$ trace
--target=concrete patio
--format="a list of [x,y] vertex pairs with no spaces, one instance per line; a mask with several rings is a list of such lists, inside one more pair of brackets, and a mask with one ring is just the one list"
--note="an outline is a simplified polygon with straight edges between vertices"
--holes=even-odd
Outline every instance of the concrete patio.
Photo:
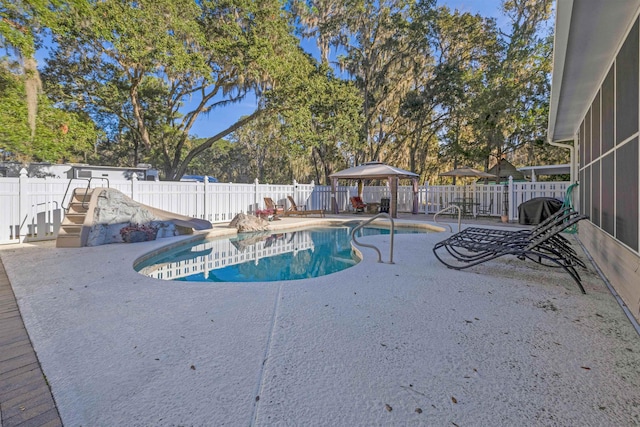
[[[640,337],[576,241],[575,246],[590,266],[580,271],[587,294],[583,295],[565,272],[512,258],[499,259],[465,271],[449,270],[437,261],[430,249],[450,232],[396,235],[394,265],[376,263],[375,252],[363,248],[364,260],[350,269],[314,279],[263,283],[197,283],[160,281],[139,275],[131,268],[136,257],[167,244],[169,240],[73,249],[55,249],[53,242],[0,248],[0,255],[34,348],[52,392],[62,423],[67,426],[230,425],[530,425],[631,425],[640,423]],[[380,244],[384,256],[390,236],[373,236],[364,241]],[[281,227],[322,220],[289,218],[279,222]],[[426,215],[407,215],[398,221],[425,221]],[[502,227],[495,219],[486,224]]]

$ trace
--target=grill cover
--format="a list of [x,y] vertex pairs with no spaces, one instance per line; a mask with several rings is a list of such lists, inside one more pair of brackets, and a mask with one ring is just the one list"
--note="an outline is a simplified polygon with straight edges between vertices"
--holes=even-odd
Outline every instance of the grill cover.
[[528,200],[518,206],[518,214],[519,224],[528,225],[536,225],[543,221],[548,217],[552,215],[562,208],[563,202],[554,198],[544,197],[539,197]]

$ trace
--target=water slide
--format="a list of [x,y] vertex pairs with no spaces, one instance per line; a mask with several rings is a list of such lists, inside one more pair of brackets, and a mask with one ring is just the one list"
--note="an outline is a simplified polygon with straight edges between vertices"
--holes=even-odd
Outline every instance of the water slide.
[[156,217],[163,221],[171,221],[175,224],[181,226],[191,228],[194,230],[205,230],[213,228],[211,222],[202,219],[186,216],[163,210],[146,205],[140,204],[142,208],[146,209]]
[[[143,204],[135,201],[117,190],[110,188],[101,187],[92,189],[80,188],[75,189],[59,231],[56,242],[56,247],[80,247],[87,246],[91,229],[96,223],[109,224],[126,222],[143,223],[153,221],[168,221],[177,226],[199,230],[211,229],[212,225],[209,221],[191,217],[167,211]],[[101,206],[100,213],[110,209],[118,212],[118,217],[115,221],[102,219],[96,222],[96,210],[101,195],[110,200],[111,206]],[[113,203],[120,205],[115,210]],[[131,216],[127,218],[127,211]]]

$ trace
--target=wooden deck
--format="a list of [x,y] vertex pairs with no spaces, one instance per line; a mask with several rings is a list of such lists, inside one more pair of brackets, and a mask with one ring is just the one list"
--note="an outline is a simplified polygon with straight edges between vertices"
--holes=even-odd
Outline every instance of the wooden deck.
[[50,390],[24,325],[13,291],[1,260],[0,261],[0,427],[10,427],[15,426],[28,427],[45,426],[49,427],[63,426]]

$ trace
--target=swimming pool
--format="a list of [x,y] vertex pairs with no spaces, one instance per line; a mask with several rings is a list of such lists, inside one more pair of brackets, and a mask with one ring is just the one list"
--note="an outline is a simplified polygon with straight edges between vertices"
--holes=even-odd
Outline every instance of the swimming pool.
[[[134,266],[139,273],[162,280],[209,282],[245,282],[291,280],[303,279],[322,276],[343,270],[356,264],[360,261],[352,247],[350,239],[351,226],[330,226],[284,231],[240,234],[231,238],[208,239],[181,246],[171,250],[154,256]],[[361,236],[381,234],[389,234],[389,228],[367,227],[362,230]],[[430,231],[423,228],[396,227],[395,233],[424,233]]]

